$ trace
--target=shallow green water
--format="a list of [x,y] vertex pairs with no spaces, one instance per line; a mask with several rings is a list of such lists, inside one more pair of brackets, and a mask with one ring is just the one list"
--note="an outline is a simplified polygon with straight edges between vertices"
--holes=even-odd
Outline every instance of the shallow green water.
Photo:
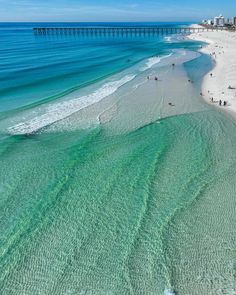
[[[231,148],[236,146],[235,124],[223,115],[214,111],[208,111],[165,119],[158,124],[154,123],[124,135],[108,136],[103,128],[65,134],[42,134],[29,137],[16,137],[7,142],[5,148],[1,153],[1,179],[4,179],[4,197],[1,202],[3,226],[1,262],[4,294],[88,294],[143,294],[162,294],[165,287],[174,286],[180,294],[200,294],[201,287],[203,294],[231,294],[234,281],[235,237],[234,233],[235,217],[235,178],[236,160]],[[228,290],[224,293],[216,290]]]
[[[0,121],[0,162],[0,210],[1,214],[0,267],[0,290],[3,295],[40,295],[45,294],[108,295],[172,295],[170,288],[177,295],[202,295],[235,294],[236,260],[235,210],[236,174],[236,124],[230,117],[205,104],[199,95],[202,76],[212,67],[209,58],[191,52],[180,42],[172,47],[183,47],[169,58],[144,72],[139,71],[140,65],[128,71],[138,73],[136,77],[97,103],[71,114],[31,132],[20,135],[15,134],[7,127],[16,125],[15,117],[27,129],[31,123],[40,123],[44,109],[52,116],[56,114],[55,107],[68,106],[63,99],[53,105],[53,112],[43,105],[24,111],[18,110],[2,115],[6,120]],[[157,74],[161,83],[145,78]],[[175,69],[169,66],[174,61],[176,65]],[[193,84],[188,82],[189,77],[193,80]],[[170,100],[175,107],[168,105]]]

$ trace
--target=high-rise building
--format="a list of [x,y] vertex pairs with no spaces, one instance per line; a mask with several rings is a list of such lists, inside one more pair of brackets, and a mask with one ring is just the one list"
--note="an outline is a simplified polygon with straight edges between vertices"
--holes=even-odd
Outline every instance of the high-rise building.
[[225,25],[225,20],[223,16],[221,15],[219,16],[214,18],[214,26],[220,26],[221,27]]
[[233,17],[233,25],[235,25],[236,27],[236,17]]

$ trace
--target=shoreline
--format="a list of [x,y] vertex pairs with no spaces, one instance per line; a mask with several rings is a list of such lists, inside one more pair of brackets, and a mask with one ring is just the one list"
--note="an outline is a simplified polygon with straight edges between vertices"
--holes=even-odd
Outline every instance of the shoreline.
[[[214,106],[221,110],[225,111],[231,115],[236,119],[236,54],[234,50],[236,47],[236,33],[227,31],[208,32],[193,33],[187,37],[191,40],[204,42],[208,44],[199,50],[199,52],[209,55],[212,59],[214,63],[214,67],[204,78],[202,84],[202,96],[205,101],[209,104]],[[220,99],[222,102],[226,101],[226,106],[220,106],[219,103]],[[199,25],[192,25],[192,27],[199,27]]]

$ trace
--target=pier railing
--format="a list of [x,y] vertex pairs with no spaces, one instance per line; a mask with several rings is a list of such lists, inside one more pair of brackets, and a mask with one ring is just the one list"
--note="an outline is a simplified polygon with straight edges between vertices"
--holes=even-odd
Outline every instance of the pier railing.
[[105,35],[130,34],[185,34],[196,33],[200,32],[224,30],[229,30],[225,27],[39,27],[37,28],[33,28],[34,33],[38,35],[72,34],[88,34],[94,35],[92,34],[100,35],[104,34]]

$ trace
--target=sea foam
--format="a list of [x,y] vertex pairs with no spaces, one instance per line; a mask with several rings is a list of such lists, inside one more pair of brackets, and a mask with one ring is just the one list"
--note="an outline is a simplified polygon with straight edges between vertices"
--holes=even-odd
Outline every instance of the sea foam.
[[161,57],[157,56],[158,57],[152,57],[148,59],[145,65],[145,66],[140,69],[141,71],[145,71],[151,68],[155,65],[159,63],[160,63],[161,60],[169,57],[173,54],[171,53],[168,55],[166,55]]
[[30,134],[35,132],[60,120],[64,119],[69,116],[93,104],[97,103],[106,97],[112,94],[118,90],[122,86],[132,80],[137,76],[135,75],[127,75],[119,80],[105,83],[105,84],[92,93],[78,98],[74,98],[67,101],[59,102],[48,105],[44,110],[42,114],[37,115],[31,119],[21,122],[15,125],[8,128],[9,133],[18,135],[25,134]]
[[171,42],[171,38],[172,40],[171,36],[167,36],[163,39],[167,42]]

